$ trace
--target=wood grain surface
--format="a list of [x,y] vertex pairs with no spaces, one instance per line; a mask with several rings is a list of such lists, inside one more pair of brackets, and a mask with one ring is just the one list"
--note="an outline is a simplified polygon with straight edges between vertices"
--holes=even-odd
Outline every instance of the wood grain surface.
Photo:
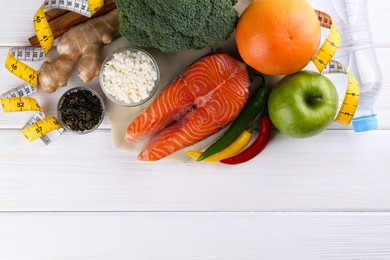
[[[108,116],[96,132],[86,135],[74,135],[66,133],[48,147],[39,141],[28,143],[19,132],[32,113],[0,113],[0,259],[270,259],[389,260],[390,256],[390,26],[388,19],[390,4],[384,0],[373,0],[368,3],[374,43],[383,75],[383,85],[375,107],[379,122],[379,130],[357,134],[349,127],[334,124],[322,134],[308,139],[292,139],[275,132],[271,142],[261,155],[248,163],[234,167],[216,164],[180,163],[165,160],[155,163],[138,162],[134,153],[114,148]],[[28,37],[33,35],[32,16],[43,1],[39,0],[0,1],[0,60],[4,61],[9,47],[28,45]],[[56,103],[66,87],[50,95],[41,91],[35,96],[48,115],[56,115]],[[22,82],[1,66],[0,71],[0,94]],[[76,72],[71,75],[69,86],[81,85]],[[97,78],[88,85],[101,92]],[[57,55],[53,50],[47,58],[52,59]]]
[[13,213],[0,215],[0,237],[1,245],[0,258],[10,260],[22,259],[37,260],[61,260],[76,259],[80,260],[155,259],[179,260],[186,259],[212,260],[225,259],[256,260],[260,259],[275,260],[287,259],[292,260],[388,260],[390,253],[390,215],[386,213],[323,213],[319,214],[305,213],[265,213],[261,214],[248,212],[232,213],[120,213],[69,213]]

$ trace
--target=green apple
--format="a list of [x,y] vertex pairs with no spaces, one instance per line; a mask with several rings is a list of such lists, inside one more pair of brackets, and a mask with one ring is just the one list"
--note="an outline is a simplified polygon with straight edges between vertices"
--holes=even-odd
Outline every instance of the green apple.
[[315,135],[321,132],[333,121],[338,110],[338,94],[336,88],[328,78],[321,74],[309,71],[302,71],[283,77],[272,89],[268,101],[268,110],[270,118],[275,127],[281,132],[289,136],[299,138],[303,138]]

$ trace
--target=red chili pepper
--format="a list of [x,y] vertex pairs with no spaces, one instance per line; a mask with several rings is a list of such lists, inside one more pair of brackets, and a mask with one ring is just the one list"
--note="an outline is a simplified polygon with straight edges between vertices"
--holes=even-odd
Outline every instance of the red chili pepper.
[[232,157],[221,160],[220,162],[226,164],[239,164],[250,160],[260,153],[266,146],[268,142],[270,139],[272,131],[272,123],[268,115],[263,115],[261,119],[260,128],[260,130],[258,136],[252,145],[251,145],[246,149],[240,153]]

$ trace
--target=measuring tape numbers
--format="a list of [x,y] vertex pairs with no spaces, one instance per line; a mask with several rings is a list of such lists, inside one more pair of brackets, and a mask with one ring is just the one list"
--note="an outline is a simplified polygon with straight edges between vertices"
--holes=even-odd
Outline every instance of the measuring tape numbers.
[[37,93],[39,85],[38,78],[38,71],[23,62],[31,62],[42,61],[54,44],[54,37],[45,14],[48,11],[54,9],[61,9],[77,13],[89,17],[93,15],[104,6],[104,0],[45,0],[44,2],[34,15],[33,20],[34,29],[41,47],[14,47],[9,50],[5,63],[5,67],[14,75],[27,82],[0,95],[0,103],[5,113],[6,112],[38,111],[31,117],[21,130],[25,137],[30,141],[40,138],[46,144],[50,143],[64,131],[62,127],[54,116],[46,117],[36,99],[29,97]]
[[37,111],[37,113],[31,117],[29,121],[24,125],[22,129],[22,133],[30,142],[35,140],[39,138],[47,145],[49,144],[59,136],[63,133],[64,130],[60,124],[59,124],[57,119],[53,116],[46,118],[43,112],[41,107],[38,103],[36,99],[26,96],[27,95],[34,92],[33,86],[26,84],[11,90],[1,95],[0,99],[0,103],[2,107],[4,112],[16,112]]
[[44,56],[41,48],[21,47],[15,47],[9,51],[7,56],[5,65],[8,70],[15,75],[26,82],[27,82],[36,88],[38,87],[38,72],[34,69],[22,62],[23,61],[38,61],[42,60]]
[[45,0],[42,6],[38,10],[35,14],[33,22],[35,31],[41,46],[41,47],[46,55],[51,48],[54,42],[54,38],[48,22],[44,13],[53,9],[61,9],[73,12],[78,13],[85,16],[90,17],[98,11],[104,4],[104,0]]
[[1,98],[0,101],[4,112],[14,112],[33,111],[42,111],[42,110],[38,103],[34,98],[28,97],[11,97],[9,98]]
[[[29,142],[33,141],[39,137],[46,145],[50,143],[57,137],[62,134],[64,130],[58,121],[54,116],[46,117],[42,112],[38,112],[38,113],[31,117],[30,119],[22,129],[21,132],[26,137]],[[50,134],[52,136],[47,136]]]
[[346,94],[341,105],[340,111],[337,115],[335,120],[338,122],[351,122],[356,111],[359,100],[359,85],[357,81],[347,69],[339,61],[331,60],[323,71],[322,73],[324,74],[339,73],[346,74],[348,79]]
[[54,9],[61,9],[78,13],[85,16],[90,17],[98,11],[104,4],[104,0],[45,0],[42,5],[35,14],[33,20],[34,29],[39,41],[41,47],[34,48],[32,47],[25,47],[13,48],[10,50],[6,59],[6,68],[12,73],[23,80],[32,84],[33,86],[38,87],[38,77],[37,79],[38,72],[34,69],[23,63],[22,61],[35,61],[42,60],[52,47],[54,43],[54,37],[49,25],[49,23],[46,18],[45,12]]
[[316,53],[313,58],[313,62],[317,69],[321,72],[325,69],[326,65],[330,62],[335,54],[340,44],[341,39],[336,27],[333,23],[331,17],[327,14],[323,12],[316,10],[316,13],[320,22],[320,26],[325,28],[330,29],[329,34],[320,48]]
[[339,73],[346,74],[348,78],[348,82],[345,96],[335,119],[336,122],[346,125],[350,124],[356,111],[359,100],[359,83],[347,69],[339,62],[332,60],[340,44],[341,39],[335,25],[333,24],[332,19],[329,15],[321,11],[315,10],[321,26],[330,30],[330,31],[326,39],[314,56],[312,61],[320,73],[324,74]]
[[37,92],[37,88],[36,88],[30,84],[26,83],[24,84],[23,84],[2,94],[1,97],[17,97],[30,96],[36,93]]

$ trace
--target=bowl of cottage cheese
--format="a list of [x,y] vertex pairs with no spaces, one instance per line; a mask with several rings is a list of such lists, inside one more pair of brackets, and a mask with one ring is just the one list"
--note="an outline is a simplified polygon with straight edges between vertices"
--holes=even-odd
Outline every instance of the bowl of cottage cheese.
[[123,48],[115,51],[104,60],[101,67],[100,76],[100,84],[103,92],[107,98],[117,104],[125,106],[138,106],[146,102],[156,93],[160,78],[160,72],[156,60],[149,53],[144,50],[135,48]]

